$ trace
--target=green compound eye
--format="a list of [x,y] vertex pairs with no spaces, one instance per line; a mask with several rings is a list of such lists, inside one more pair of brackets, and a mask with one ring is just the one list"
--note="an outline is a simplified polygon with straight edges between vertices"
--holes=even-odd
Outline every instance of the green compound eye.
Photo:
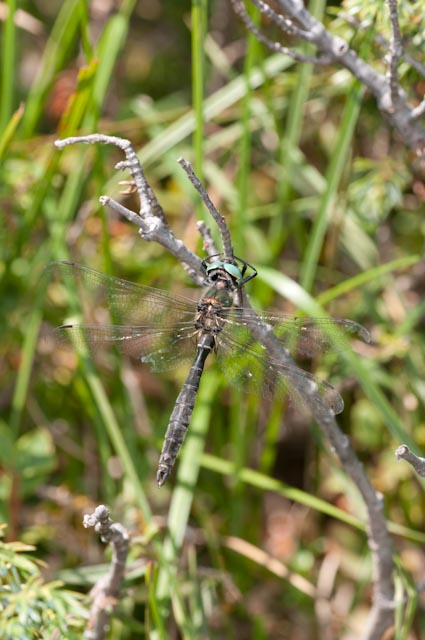
[[228,263],[222,263],[222,268],[239,282],[242,280],[242,273],[240,269],[235,265]]
[[[237,257],[233,258],[239,263],[237,265],[221,260],[213,259],[217,257],[222,257],[222,254],[217,254],[217,256],[213,255],[203,261],[203,266],[207,274],[211,273],[212,271],[220,269],[226,272],[234,279],[239,286],[244,284],[256,276],[257,272],[253,266]],[[245,274],[249,268],[250,273],[246,276]]]
[[206,265],[206,270],[207,274],[216,269],[222,269],[226,271],[230,275],[239,283],[242,279],[242,273],[240,269],[235,265],[221,261],[215,261]]

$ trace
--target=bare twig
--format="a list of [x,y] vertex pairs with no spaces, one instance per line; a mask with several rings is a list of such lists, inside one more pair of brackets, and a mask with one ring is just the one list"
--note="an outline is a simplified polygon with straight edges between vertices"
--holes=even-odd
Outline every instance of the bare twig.
[[403,444],[395,451],[396,458],[399,460],[406,460],[414,469],[420,477],[425,477],[425,458],[420,457],[413,453],[407,445]]
[[412,109],[412,118],[414,119],[418,119],[424,115],[425,113],[425,98],[424,98],[419,105]]
[[399,99],[400,89],[398,74],[398,67],[399,61],[403,53],[403,45],[402,47],[400,28],[398,19],[397,0],[387,0],[387,4],[389,8],[391,26],[392,28],[392,33],[388,55],[389,60],[387,76],[389,82],[391,99],[395,111],[397,108]]
[[[278,13],[264,2],[261,0],[253,0],[253,4],[265,15],[265,17],[274,22],[285,32],[289,35],[295,37],[301,37],[307,39],[309,38],[309,34],[295,25],[293,21]],[[237,10],[246,15],[246,11],[242,2],[239,2]]]
[[107,206],[127,219],[134,224],[139,227],[139,233],[146,241],[157,242],[163,246],[180,261],[190,276],[198,285],[202,285],[204,278],[200,258],[187,249],[181,240],[176,239],[169,226],[161,206],[145,178],[144,173],[137,156],[129,140],[101,134],[92,134],[87,136],[73,137],[55,141],[55,145],[60,149],[66,146],[78,143],[95,144],[101,143],[115,145],[124,151],[126,159],[116,165],[116,169],[128,169],[133,179],[140,201],[140,211],[136,213],[128,209],[108,196],[101,196],[99,200],[103,206]]
[[109,510],[103,505],[99,505],[91,515],[84,515],[83,527],[94,527],[96,532],[100,534],[102,542],[111,542],[113,551],[110,572],[97,582],[90,594],[92,602],[89,621],[84,636],[85,640],[103,640],[106,636],[111,611],[117,602],[121,586],[123,580],[129,545],[129,536],[127,531],[120,523],[113,523],[109,516]]
[[208,256],[217,255],[219,252],[215,244],[214,240],[212,236],[211,229],[202,221],[198,221],[196,224],[199,233],[203,241],[203,248]]
[[[361,22],[355,17],[343,11],[340,11],[338,16],[357,30],[361,31],[365,31],[369,30],[371,26],[369,21],[367,22]],[[421,75],[425,77],[425,66],[403,50],[401,54],[402,59],[413,68]],[[373,34],[373,41],[386,50],[390,47],[390,42],[385,37],[378,33]]]
[[[311,61],[318,63],[339,64],[345,68],[366,87],[375,98],[379,109],[389,124],[397,130],[405,144],[414,150],[419,157],[425,153],[425,129],[418,121],[418,111],[410,104],[406,95],[399,83],[396,71],[399,57],[403,55],[395,2],[397,0],[389,0],[391,11],[396,12],[392,22],[393,30],[392,49],[390,45],[390,72],[387,76],[378,72],[355,52],[343,38],[331,34],[304,6],[302,0],[276,0],[285,20],[279,23],[269,5],[261,0],[250,0],[256,5],[286,33],[289,32],[286,25],[288,21],[298,30],[297,36],[315,45],[318,52],[318,58]],[[249,30],[272,50],[278,50],[278,46],[266,38],[252,22],[247,14],[243,0],[231,0],[236,12],[243,20]],[[282,52],[296,59],[294,50],[291,54],[286,49]]]
[[[332,59],[328,56],[315,57],[302,54],[282,45],[278,42],[271,40],[258,29],[253,22],[246,11],[242,0],[231,0],[235,13],[237,13],[251,32],[255,35],[257,39],[267,46],[271,50],[288,56],[296,61],[317,64],[329,64]],[[254,0],[255,4],[260,7],[263,12],[277,23],[282,29],[291,35],[296,35],[308,40],[306,32],[294,26],[290,20],[287,20],[272,10],[263,3],[259,3]]]
[[234,256],[230,233],[224,218],[216,208],[205,189],[196,175],[190,163],[182,158],[179,158],[178,161],[187,174],[189,179],[199,194],[202,200],[213,219],[216,223],[220,233],[223,245],[223,252],[226,260],[232,260]]

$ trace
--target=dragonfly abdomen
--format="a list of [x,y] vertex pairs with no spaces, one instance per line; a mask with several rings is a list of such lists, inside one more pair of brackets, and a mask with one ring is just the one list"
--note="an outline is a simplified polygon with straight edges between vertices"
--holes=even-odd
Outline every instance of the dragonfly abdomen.
[[199,341],[197,355],[179,395],[177,398],[173,411],[171,415],[158,465],[157,478],[157,482],[159,487],[163,486],[168,477],[185,438],[189,423],[191,419],[200,382],[206,359],[211,351],[215,346],[215,339],[213,333],[204,333]]

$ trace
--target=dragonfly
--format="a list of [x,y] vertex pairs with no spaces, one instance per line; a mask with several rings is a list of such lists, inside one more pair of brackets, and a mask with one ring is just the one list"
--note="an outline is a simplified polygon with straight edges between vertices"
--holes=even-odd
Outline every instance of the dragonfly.
[[[306,404],[306,396],[313,393],[323,408],[335,415],[343,411],[344,405],[341,395],[329,382],[317,378],[294,364],[292,357],[310,357],[322,352],[346,349],[346,337],[353,335],[369,343],[370,335],[365,327],[349,319],[295,317],[276,313],[258,313],[250,307],[237,304],[241,288],[258,273],[252,265],[236,257],[231,262],[219,255],[208,258],[202,262],[207,290],[198,302],[184,296],[107,275],[74,262],[64,261],[51,263],[47,268],[58,278],[76,285],[81,300],[91,299],[109,311],[113,324],[67,324],[57,328],[55,333],[78,347],[87,347],[95,354],[99,349],[114,345],[123,353],[134,356],[158,372],[176,367],[187,361],[193,362],[172,410],[159,460],[156,479],[159,487],[163,486],[170,474],[189,427],[205,363],[212,352],[230,384],[265,399],[286,398],[302,405]],[[261,336],[270,334],[286,358],[279,357],[264,345]]]

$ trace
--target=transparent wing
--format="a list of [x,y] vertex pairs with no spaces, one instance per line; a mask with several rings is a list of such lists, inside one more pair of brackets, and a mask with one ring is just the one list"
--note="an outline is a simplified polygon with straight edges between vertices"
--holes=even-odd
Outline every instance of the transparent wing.
[[56,338],[60,341],[69,342],[78,349],[87,347],[94,357],[99,350],[115,347],[121,352],[139,359],[144,363],[149,364],[154,371],[162,371],[176,367],[193,357],[196,347],[196,341],[195,332],[192,321],[189,326],[181,326],[177,332],[175,328],[154,328],[147,326],[67,325],[55,329]]
[[109,310],[112,316],[113,322],[119,325],[131,325],[148,327],[177,325],[192,320],[196,311],[196,303],[189,299],[150,287],[129,282],[125,280],[106,275],[84,266],[71,262],[54,262],[45,267],[49,276],[60,281],[66,286],[76,288],[82,305],[88,300],[92,308],[105,308]]
[[262,313],[258,314],[251,309],[245,309],[234,307],[223,312],[227,325],[248,327],[253,324],[260,322],[272,328],[275,335],[284,347],[296,358],[312,356],[327,352],[337,352],[349,348],[348,337],[357,337],[366,342],[370,342],[371,337],[367,329],[361,325],[348,319],[295,317],[288,315]]
[[286,365],[270,357],[266,349],[252,336],[247,327],[242,325],[230,324],[220,333],[217,354],[218,363],[224,374],[231,384],[248,393],[255,393],[261,398],[287,398],[299,405],[305,405],[308,396],[314,393],[319,396],[324,406],[334,414],[342,413],[344,406],[343,399],[336,389],[327,382],[316,378],[309,373],[295,366]]
[[[163,370],[191,357],[196,347],[196,331],[194,327],[196,303],[189,299],[156,289],[109,276],[73,262],[55,262],[47,266],[49,273],[71,287],[76,285],[82,304],[88,299],[93,307],[102,306],[110,311],[115,326],[89,325],[68,325],[59,329],[59,334],[66,335],[73,343],[85,344],[95,353],[100,345],[115,343],[118,349],[151,364],[155,370]],[[256,314],[252,309],[232,308],[221,311],[224,327],[218,339],[220,345],[218,352],[219,362],[230,382],[247,390],[253,389],[267,396],[285,395],[302,402],[302,396],[314,390],[318,391],[325,405],[335,413],[342,411],[343,405],[342,398],[330,384],[317,379],[300,369],[271,360],[263,346],[252,337],[249,327],[260,322],[270,327],[284,348],[295,357],[311,356],[324,351],[337,351],[347,348],[347,336],[358,336],[369,343],[370,336],[366,329],[357,323],[347,319],[307,318],[276,314]]]
[[174,367],[192,357],[196,347],[194,320],[196,309],[196,302],[158,289],[136,284],[104,274],[74,262],[54,262],[47,266],[48,277],[56,279],[66,286],[77,291],[80,303],[84,307],[89,306],[91,310],[108,309],[114,325],[66,325],[56,330],[56,337],[61,341],[65,340],[81,347],[87,346],[94,356],[101,349],[113,345],[120,351],[149,363],[154,370],[159,371]]

